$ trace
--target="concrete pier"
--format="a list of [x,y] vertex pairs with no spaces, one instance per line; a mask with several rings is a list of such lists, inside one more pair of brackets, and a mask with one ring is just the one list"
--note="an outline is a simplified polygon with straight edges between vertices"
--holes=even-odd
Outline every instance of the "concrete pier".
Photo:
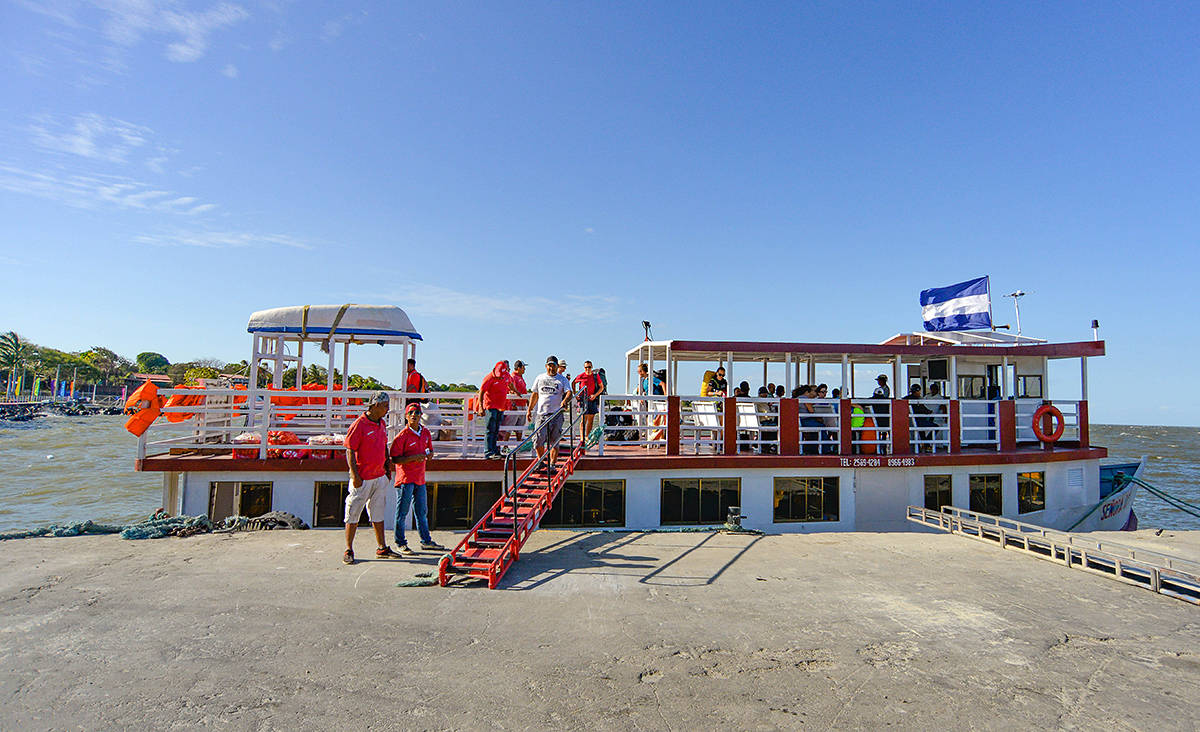
[[[709,534],[570,533],[538,531],[498,591],[477,586],[397,588],[395,583],[435,564],[437,553],[410,560],[374,561],[370,531],[358,536],[359,565],[342,566],[340,531],[266,532],[133,542],[112,536],[14,541],[0,544],[0,724],[1,728],[448,729],[944,728],[1047,728],[1194,729],[1200,704],[1200,609],[1185,602],[959,537],[919,533],[756,536]],[[1200,557],[1200,532],[1122,535],[1119,540],[1185,556]]]

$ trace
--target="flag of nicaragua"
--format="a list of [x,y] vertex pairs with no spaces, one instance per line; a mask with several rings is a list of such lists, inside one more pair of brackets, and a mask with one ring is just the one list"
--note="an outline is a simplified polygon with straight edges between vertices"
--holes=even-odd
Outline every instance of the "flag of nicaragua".
[[984,329],[991,328],[990,285],[988,275],[967,281],[944,287],[922,290],[920,295],[925,331],[950,331]]

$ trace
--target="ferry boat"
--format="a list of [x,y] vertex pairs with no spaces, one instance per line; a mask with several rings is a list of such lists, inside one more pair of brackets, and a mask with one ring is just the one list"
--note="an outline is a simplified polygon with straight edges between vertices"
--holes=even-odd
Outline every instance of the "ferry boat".
[[[528,527],[653,529],[724,524],[731,516],[746,528],[775,532],[919,530],[906,521],[906,506],[956,506],[1064,531],[1118,530],[1132,525],[1136,485],[1113,478],[1118,469],[1133,475],[1141,465],[1105,466],[1107,450],[1089,440],[1087,360],[1105,355],[1103,340],[1057,343],[993,332],[902,333],[877,343],[846,343],[643,340],[626,351],[623,390],[611,378],[591,436],[578,435],[574,409],[563,439],[575,447],[551,497],[529,518]],[[376,305],[291,306],[253,313],[247,326],[252,342],[248,385],[209,381],[200,388],[160,389],[168,404],[137,440],[136,469],[163,473],[163,508],[174,514],[206,514],[216,521],[234,514],[253,516],[273,510],[290,512],[318,527],[341,526],[348,478],[341,438],[370,393],[349,390],[350,354],[359,345],[399,346],[399,367],[416,356],[421,336],[402,308]],[[507,412],[502,438],[510,457],[485,459],[483,424],[471,414],[471,393],[390,391],[389,429],[397,433],[407,401],[421,400],[436,453],[427,468],[432,529],[474,531],[532,464],[522,404]],[[757,388],[772,373],[784,388],[785,398],[701,394],[700,373],[723,366],[730,386],[746,380]],[[1080,394],[1049,394],[1049,365],[1078,361]],[[821,372],[841,398],[790,398],[794,386],[816,383]],[[316,363],[333,382],[284,387],[285,373],[304,374]],[[897,391],[885,398],[875,396],[875,374],[883,374]],[[940,394],[940,398],[902,399],[912,384]],[[661,387],[645,389],[636,374],[641,363]]]

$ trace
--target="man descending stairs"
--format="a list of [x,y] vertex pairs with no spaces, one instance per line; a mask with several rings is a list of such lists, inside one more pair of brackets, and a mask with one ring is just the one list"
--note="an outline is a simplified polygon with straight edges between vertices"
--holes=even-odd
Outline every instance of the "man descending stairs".
[[[487,579],[489,588],[495,589],[506,571],[519,557],[521,548],[547,512],[590,445],[598,441],[601,428],[597,427],[589,437],[573,445],[565,460],[560,460],[557,465],[550,467],[548,453],[530,464],[521,475],[509,483],[509,467],[517,453],[528,441],[511,453],[505,462],[505,488],[499,500],[454,549],[439,561],[438,582],[445,587],[452,573]],[[572,418],[571,427],[576,425]]]

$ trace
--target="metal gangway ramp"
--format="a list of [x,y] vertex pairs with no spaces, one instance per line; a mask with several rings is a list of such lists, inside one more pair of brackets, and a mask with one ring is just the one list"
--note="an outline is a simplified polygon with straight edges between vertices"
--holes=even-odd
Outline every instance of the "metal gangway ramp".
[[998,545],[1003,549],[1014,550],[1073,568],[1087,571],[1200,605],[1200,562],[1078,534],[1057,531],[1003,517],[980,513],[945,505],[940,511],[909,505],[906,517],[909,521],[952,533]]

